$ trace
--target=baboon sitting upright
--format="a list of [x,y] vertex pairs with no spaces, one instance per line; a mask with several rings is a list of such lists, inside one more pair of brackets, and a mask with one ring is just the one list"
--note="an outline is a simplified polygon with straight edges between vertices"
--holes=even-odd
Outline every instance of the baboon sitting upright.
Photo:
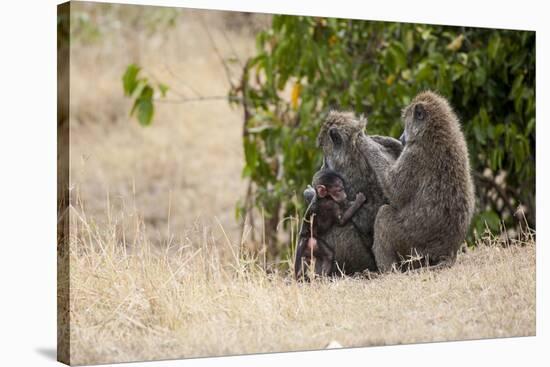
[[[364,194],[366,198],[365,203],[360,207],[347,224],[340,226],[334,226],[325,234],[318,237],[334,251],[335,267],[337,273],[352,274],[366,270],[373,271],[377,270],[372,250],[374,221],[379,208],[386,202],[375,173],[362,153],[361,148],[367,138],[364,132],[367,122],[366,118],[361,117],[357,118],[353,113],[346,112],[330,111],[327,116],[322,126],[317,139],[318,145],[324,155],[322,170],[331,169],[337,172],[346,179],[345,191],[348,197],[353,198],[360,192]],[[394,161],[401,152],[402,146],[398,140],[389,137],[371,136],[372,140],[390,161]],[[311,187],[304,192],[304,198],[308,201],[314,197],[314,191]],[[315,266],[315,274],[322,274],[321,261],[316,261]]]
[[440,264],[451,265],[455,262],[458,249],[465,238],[474,211],[474,191],[471,175],[467,147],[458,119],[446,99],[429,91],[418,94],[403,112],[404,132],[401,138],[404,148],[398,159],[393,162],[368,138],[364,145],[362,151],[375,171],[389,204],[380,207],[375,220],[373,252],[378,269],[383,272],[390,270],[392,266],[410,255],[419,255],[426,264],[433,265]]

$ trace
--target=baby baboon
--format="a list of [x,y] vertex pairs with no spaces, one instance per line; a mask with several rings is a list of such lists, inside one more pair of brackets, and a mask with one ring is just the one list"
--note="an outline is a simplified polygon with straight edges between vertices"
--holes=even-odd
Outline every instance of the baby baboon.
[[327,169],[316,172],[313,179],[313,187],[314,193],[311,198],[309,206],[304,217],[306,218],[299,236],[299,242],[296,255],[295,274],[298,279],[304,275],[303,262],[308,266],[312,257],[317,261],[321,262],[321,273],[327,275],[332,274],[334,261],[334,250],[318,237],[323,235],[336,224],[342,226],[352,217],[365,201],[365,196],[361,193],[357,193],[355,201],[348,203],[343,177],[331,169]]
[[411,255],[419,255],[427,265],[443,264],[452,265],[456,259],[457,252],[466,235],[474,211],[474,190],[471,177],[467,147],[458,119],[446,99],[432,92],[427,91],[416,96],[410,105],[403,110],[404,130],[402,137],[404,148],[398,159],[394,162],[368,138],[362,150],[375,171],[380,184],[388,201],[388,205],[381,206],[377,214],[374,227],[373,253],[379,270],[383,272],[391,269],[392,265]]

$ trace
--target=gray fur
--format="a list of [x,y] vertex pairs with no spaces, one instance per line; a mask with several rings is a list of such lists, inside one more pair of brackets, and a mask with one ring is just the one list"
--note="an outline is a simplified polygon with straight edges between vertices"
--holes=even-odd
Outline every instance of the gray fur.
[[372,166],[388,200],[388,204],[379,209],[374,226],[374,238],[373,251],[378,268],[382,272],[391,270],[392,266],[411,255],[419,255],[430,265],[452,265],[456,259],[457,252],[467,233],[474,210],[474,189],[471,176],[467,147],[458,119],[446,99],[430,91],[419,94],[403,112],[405,146],[399,158],[395,161],[388,159],[387,155],[373,139],[362,140],[361,149]]
[[[335,226],[320,238],[333,248],[337,268],[348,275],[365,270],[377,271],[376,265],[372,252],[374,221],[379,208],[385,201],[382,189],[378,183],[375,172],[371,168],[360,149],[366,142],[367,136],[363,133],[366,126],[366,118],[356,118],[351,113],[331,111],[328,116],[320,131],[318,138],[318,144],[324,155],[324,163],[321,169],[330,168],[342,175],[346,181],[346,194],[353,199],[359,192],[363,192],[366,197],[365,203],[355,214],[349,223],[343,226]],[[371,141],[389,161],[395,160],[401,151],[401,143],[395,139],[387,137],[372,136]],[[336,145],[331,137],[331,130],[341,138],[341,144]],[[317,274],[321,274],[320,269],[315,269]]]

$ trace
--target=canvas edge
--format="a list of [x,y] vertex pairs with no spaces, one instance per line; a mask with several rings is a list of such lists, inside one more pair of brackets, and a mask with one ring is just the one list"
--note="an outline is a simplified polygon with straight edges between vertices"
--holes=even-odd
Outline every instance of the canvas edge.
[[58,361],[70,365],[70,277],[69,236],[70,232],[69,223],[70,206],[69,197],[69,174],[70,132],[69,125],[70,77],[70,1],[57,5],[57,219],[57,357]]

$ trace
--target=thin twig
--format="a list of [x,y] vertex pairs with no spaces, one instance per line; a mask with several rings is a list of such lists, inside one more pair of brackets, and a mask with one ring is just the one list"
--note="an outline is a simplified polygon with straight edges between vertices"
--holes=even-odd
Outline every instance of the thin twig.
[[508,195],[505,190],[492,179],[483,175],[478,172],[474,172],[474,177],[484,184],[490,188],[494,188],[503,201],[512,216],[516,211],[516,209],[511,203],[510,197]]
[[242,75],[239,88],[242,96],[241,102],[243,107],[243,126],[242,135],[245,139],[248,135],[248,129],[247,125],[250,118],[251,118],[251,114],[249,108],[249,104],[247,99],[248,91],[248,85],[249,71],[251,60],[249,59],[244,66],[242,71]]
[[223,66],[226,76],[227,79],[232,89],[234,87],[231,78],[231,73],[227,64],[216,44],[211,33],[209,28],[206,24],[203,17],[200,17],[200,19],[201,23],[204,28],[212,46],[213,50],[214,50]]
[[[155,99],[155,102],[162,103],[173,103],[180,104],[194,102],[210,101],[221,100],[227,100],[230,98],[227,96],[206,96],[202,97],[191,98],[173,99],[169,99],[161,98]],[[238,101],[241,98],[237,98]]]
[[183,78],[182,78],[174,72],[173,71],[167,64],[163,64],[163,65],[170,75],[175,78],[179,80],[179,81],[185,88],[189,89],[192,93],[196,95],[196,97],[203,97],[197,90],[186,83]]
[[[184,93],[177,90],[172,87],[169,87],[169,92],[178,96],[186,100],[190,98]],[[195,98],[203,98],[203,96],[199,93],[182,82],[182,86],[189,88],[197,97]],[[158,84],[162,84],[159,79],[160,78],[157,78],[153,72],[148,72],[149,76]],[[158,101],[163,101],[160,99],[158,99]],[[169,73],[171,73],[170,70]]]
[[222,30],[221,32],[230,48],[233,55],[238,62],[241,67],[244,67],[244,65],[242,61],[239,57],[230,39],[227,35],[225,31]]

